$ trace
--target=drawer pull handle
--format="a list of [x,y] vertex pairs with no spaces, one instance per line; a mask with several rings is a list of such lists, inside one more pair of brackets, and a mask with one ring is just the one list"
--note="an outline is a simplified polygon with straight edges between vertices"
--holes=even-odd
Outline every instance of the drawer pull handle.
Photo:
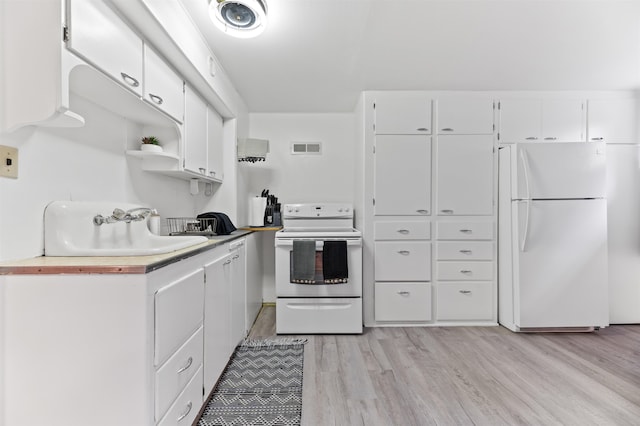
[[557,140],[557,138],[555,137],[545,137],[544,140]]
[[193,358],[191,357],[190,356],[184,366],[180,368],[177,372],[178,374],[183,372],[190,368],[193,362]]
[[231,259],[227,259],[229,260],[225,261],[223,265],[227,265],[231,263],[232,260]]
[[400,291],[396,293],[402,296],[406,296],[410,295],[410,292],[408,291]]
[[424,209],[420,209],[416,210],[417,213],[422,214],[427,214],[429,213],[428,210]]
[[460,229],[459,232],[467,234],[471,234],[473,231],[470,229]]
[[471,274],[472,272],[472,270],[460,270],[460,273],[467,274]]
[[410,251],[406,250],[401,250],[397,252],[402,255],[406,255],[405,256],[410,254]]
[[459,252],[465,254],[469,255],[472,254],[472,250],[466,249],[461,249],[463,250],[459,250]]
[[603,137],[594,137],[590,139],[596,141],[603,140],[605,139]]
[[406,229],[401,229],[397,231],[397,232],[401,234],[406,235],[410,233],[410,231]]
[[164,102],[162,97],[155,95],[150,93],[149,96],[152,101],[158,105],[162,105],[163,103]]
[[232,257],[233,260],[237,259],[241,256],[238,255],[236,255]]
[[440,130],[450,132],[454,130],[453,128],[443,128]]
[[539,138],[532,136],[524,138],[527,140],[536,140]]
[[138,87],[139,85],[139,81],[133,77],[123,72],[121,72],[121,75],[124,81],[128,84],[133,87]]
[[460,290],[458,291],[462,294],[470,294],[473,292],[470,290]]
[[178,422],[187,417],[191,410],[193,405],[191,401],[189,401],[184,412],[180,415],[177,419]]
[[424,132],[429,131],[429,129],[424,127],[421,127],[416,129],[418,131]]
[[453,214],[454,211],[451,209],[444,209],[440,211],[442,212],[440,213],[449,214]]

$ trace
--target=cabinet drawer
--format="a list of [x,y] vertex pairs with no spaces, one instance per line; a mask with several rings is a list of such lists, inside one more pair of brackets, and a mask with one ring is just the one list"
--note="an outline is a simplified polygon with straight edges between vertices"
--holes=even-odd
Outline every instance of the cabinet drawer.
[[200,410],[203,400],[202,392],[203,386],[202,366],[199,366],[195,374],[182,393],[178,397],[169,409],[167,413],[162,420],[158,422],[158,426],[187,426],[192,424]]
[[483,261],[466,262],[448,261],[438,263],[437,279],[441,280],[467,281],[470,280],[493,280],[493,262]]
[[375,242],[375,277],[376,281],[431,281],[431,243],[422,241],[404,241],[402,242]]
[[160,289],[155,295],[155,365],[158,366],[165,362],[194,332],[203,321],[204,279],[204,272],[202,268]]
[[442,242],[438,243],[437,258],[439,260],[493,260],[493,243],[489,242],[465,241],[467,242]]
[[425,282],[421,283],[397,283],[375,283],[375,321],[430,321],[432,317],[431,300],[431,285]]
[[315,334],[319,333],[340,334],[362,333],[362,298],[277,298],[276,303],[276,333],[281,334]]
[[492,320],[494,316],[493,291],[493,284],[489,282],[469,282],[467,283],[450,283],[440,284],[437,289],[437,320]]
[[203,361],[203,327],[200,327],[196,333],[156,372],[155,389],[155,418],[160,419],[169,408],[171,404],[185,387]]
[[374,238],[377,240],[422,240],[431,238],[431,232],[430,222],[418,221],[394,221],[392,222],[376,222],[374,226],[375,227]]
[[493,222],[438,222],[436,226],[437,228],[437,239],[442,240],[489,240],[493,239]]

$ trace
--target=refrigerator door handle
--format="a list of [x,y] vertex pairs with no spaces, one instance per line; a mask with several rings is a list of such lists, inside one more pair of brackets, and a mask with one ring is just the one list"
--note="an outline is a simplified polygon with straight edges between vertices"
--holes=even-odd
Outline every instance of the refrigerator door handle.
[[530,191],[529,168],[529,164],[528,155],[525,150],[521,148],[520,151],[520,159],[522,163],[523,167],[522,167],[525,183],[525,187],[526,193],[525,198],[530,199]]
[[526,204],[526,208],[525,219],[524,229],[522,233],[522,240],[520,244],[520,250],[523,252],[527,251],[526,250],[526,245],[528,237],[529,230],[529,226],[531,211],[531,201],[529,200],[522,200],[521,202],[525,203]]

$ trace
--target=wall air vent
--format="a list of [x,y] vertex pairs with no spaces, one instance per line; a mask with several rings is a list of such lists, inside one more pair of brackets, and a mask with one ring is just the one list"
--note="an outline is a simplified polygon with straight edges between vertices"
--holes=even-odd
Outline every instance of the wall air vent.
[[322,154],[322,142],[291,142],[291,154],[297,154],[318,155]]

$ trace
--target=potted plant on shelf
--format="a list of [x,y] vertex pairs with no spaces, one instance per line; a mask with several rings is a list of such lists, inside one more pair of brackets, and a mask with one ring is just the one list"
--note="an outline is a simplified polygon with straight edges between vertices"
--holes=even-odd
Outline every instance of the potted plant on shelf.
[[141,140],[142,144],[141,145],[141,150],[143,151],[158,152],[162,152],[163,150],[159,143],[158,139],[156,137],[152,136],[147,136],[149,137],[143,137]]

